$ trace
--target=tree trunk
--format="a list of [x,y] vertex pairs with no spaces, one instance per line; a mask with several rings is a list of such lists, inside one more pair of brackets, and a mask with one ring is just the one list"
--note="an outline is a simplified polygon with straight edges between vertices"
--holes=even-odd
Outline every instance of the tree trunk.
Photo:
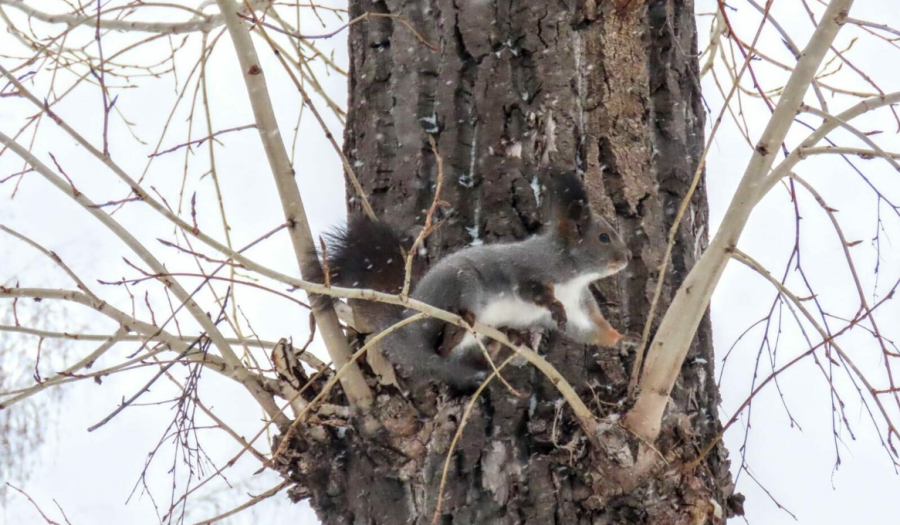
[[[432,200],[437,166],[426,137],[431,133],[445,162],[443,226],[426,240],[430,261],[466,244],[521,239],[536,231],[542,222],[540,195],[534,177],[542,163],[553,162],[582,169],[594,207],[615,223],[635,255],[627,270],[598,284],[596,291],[607,318],[622,332],[640,332],[647,316],[670,225],[693,175],[703,144],[704,109],[700,97],[693,1],[687,0],[493,0],[434,0],[419,2],[350,0],[351,18],[373,11],[402,17],[416,32],[396,18],[372,17],[350,26],[350,101],[344,148],[377,215],[412,235]],[[439,524],[620,524],[719,523],[740,509],[741,496],[734,496],[725,448],[718,448],[690,473],[678,469],[719,431],[709,316],[700,328],[673,395],[657,450],[666,459],[648,475],[628,476],[643,446],[613,422],[626,411],[625,392],[634,356],[548,337],[540,349],[604,421],[599,449],[589,443],[553,386],[531,366],[508,367],[503,374],[526,398],[517,398],[495,380],[476,405],[449,468]],[[319,441],[301,431],[291,444],[289,473],[297,483],[294,498],[309,497],[324,524],[430,524],[436,507],[443,465],[467,399],[408,399],[385,387],[370,417],[380,421],[377,433],[359,420]],[[670,297],[707,243],[706,195],[702,183],[680,228],[659,310],[664,312]],[[360,211],[350,188],[349,208]]]

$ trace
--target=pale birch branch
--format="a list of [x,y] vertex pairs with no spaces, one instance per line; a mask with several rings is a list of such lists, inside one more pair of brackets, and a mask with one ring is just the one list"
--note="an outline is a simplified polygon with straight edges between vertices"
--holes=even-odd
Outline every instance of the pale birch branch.
[[682,364],[714,290],[730,257],[730,250],[736,245],[765,184],[767,175],[819,66],[843,24],[854,0],[832,0],[825,11],[820,23],[800,57],[771,118],[755,150],[717,233],[706,250],[680,287],[662,321],[648,350],[647,360],[640,382],[641,391],[633,408],[626,416],[625,425],[637,435],[652,443],[658,435],[669,395],[680,373]]
[[897,29],[886,24],[881,24],[869,21],[848,17],[845,22],[853,24],[863,27],[867,27],[887,32],[900,37],[900,30]]
[[900,91],[883,95],[879,95],[863,100],[832,118],[827,119],[796,148],[790,153],[786,159],[776,166],[766,178],[765,182],[761,185],[757,199],[761,198],[777,184],[783,178],[789,175],[791,171],[803,158],[803,151],[807,148],[814,146],[831,132],[840,127],[842,122],[849,122],[862,115],[879,108],[900,103]]
[[[635,358],[628,387],[629,398],[633,397],[638,383],[657,307],[660,300],[671,255],[682,220],[690,204],[704,172],[705,162],[724,116],[726,109],[730,109],[730,101],[737,91],[744,73],[749,69],[752,55],[747,54],[741,69],[733,78],[732,86],[728,94],[725,98],[723,106],[710,132],[694,173],[688,190],[682,200],[675,218],[668,232],[666,248],[658,272],[658,278],[647,316],[641,335],[641,341],[635,352]],[[751,44],[755,46],[765,26],[772,0],[769,0],[763,13],[764,18],[758,27]],[[725,8],[720,4],[716,15],[721,17],[720,23],[727,24],[727,20],[721,10]]]
[[867,135],[843,119],[808,106],[804,105],[800,108],[806,112],[811,113],[827,121],[833,122],[848,131],[854,135],[875,151],[877,155],[885,159],[896,170],[900,173],[900,165],[894,157],[886,152],[874,141]]
[[58,266],[70,277],[77,287],[98,303],[99,299],[69,267],[62,260],[56,253],[45,248],[33,240],[22,234],[4,225],[0,224],[0,230],[24,242],[52,260]]
[[[259,133],[277,188],[287,222],[289,234],[301,275],[310,272],[306,265],[319,263],[309,256],[315,252],[315,244],[310,230],[301,196],[295,180],[295,173],[280,133],[263,71],[250,35],[238,16],[239,6],[232,0],[216,0],[232,39],[239,61]],[[329,354],[336,367],[341,368],[349,362],[351,354],[347,340],[342,331],[335,311],[328,303],[313,309],[317,325]],[[352,365],[342,380],[342,387],[352,404],[364,408],[371,406],[373,395],[357,365]]]
[[[100,19],[99,24],[101,29],[121,31],[159,33],[172,35],[195,32],[207,32],[223,24],[225,18],[220,14],[211,14],[213,15],[195,16],[193,20],[181,22],[158,22],[134,21],[111,19]],[[56,14],[44,12],[21,0],[0,0],[0,6],[8,6],[21,12],[29,17],[51,24],[64,24],[70,27],[74,27],[82,25],[97,25],[96,15],[80,15],[72,13]],[[251,4],[255,10],[270,4],[270,0],[251,0]]]
[[354,189],[364,211],[371,220],[376,221],[378,220],[359,181],[348,159],[341,149],[333,135],[303,86],[293,73],[288,63],[273,41],[269,37],[264,28],[264,24],[259,21],[254,14],[253,19],[256,24],[255,29],[260,33],[270,46],[301,95],[303,102],[312,113],[332,147],[341,160],[346,174]]
[[900,153],[892,152],[879,152],[871,149],[831,146],[823,147],[807,147],[800,150],[801,157],[806,157],[814,155],[826,154],[851,155],[859,157],[863,159],[868,160],[886,156],[895,159],[900,159]]
[[91,353],[55,376],[48,379],[28,389],[24,390],[4,399],[0,403],[0,408],[4,409],[22,400],[59,382],[59,379],[75,373],[84,368],[90,366],[105,353],[121,340],[121,336],[125,334],[126,330],[121,327],[116,333],[111,336],[100,345]]

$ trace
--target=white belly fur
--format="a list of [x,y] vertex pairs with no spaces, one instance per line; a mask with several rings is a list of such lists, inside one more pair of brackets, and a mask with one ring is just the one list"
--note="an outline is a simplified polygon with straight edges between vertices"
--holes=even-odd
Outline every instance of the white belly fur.
[[[555,325],[548,309],[523,300],[514,295],[506,295],[501,297],[497,297],[489,301],[480,312],[476,312],[476,321],[489,326],[522,329],[545,325]],[[564,306],[567,317],[567,323],[573,324],[582,329],[589,329],[591,322],[587,310],[581,303],[581,299],[585,290],[590,283],[602,276],[598,274],[587,274],[553,286],[554,296]],[[469,332],[456,348],[464,348],[474,344],[474,339]]]
[[550,313],[548,309],[522,300],[514,295],[491,300],[482,311],[476,314],[476,319],[480,322],[493,327],[501,326],[519,329],[535,325],[550,318]]
[[587,274],[554,286],[554,294],[557,300],[563,304],[567,315],[568,323],[572,324],[581,329],[589,329],[592,322],[589,316],[589,311],[582,303],[582,297],[590,283],[600,278],[601,274]]

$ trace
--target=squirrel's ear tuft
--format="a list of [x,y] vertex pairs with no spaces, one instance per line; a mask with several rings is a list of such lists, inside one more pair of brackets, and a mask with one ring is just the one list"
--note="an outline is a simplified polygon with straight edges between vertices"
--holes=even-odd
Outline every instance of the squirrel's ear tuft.
[[556,208],[562,210],[566,209],[570,204],[581,202],[582,204],[587,203],[588,199],[586,189],[580,175],[573,170],[560,167],[551,167],[546,170],[547,185]]
[[552,203],[552,214],[557,232],[564,238],[574,241],[580,240],[582,227],[590,220],[590,212],[586,189],[579,175],[574,170],[554,165],[546,170],[547,185]]
[[578,201],[570,202],[567,206],[566,218],[577,223],[581,223],[588,218],[589,211],[586,202],[579,199]]

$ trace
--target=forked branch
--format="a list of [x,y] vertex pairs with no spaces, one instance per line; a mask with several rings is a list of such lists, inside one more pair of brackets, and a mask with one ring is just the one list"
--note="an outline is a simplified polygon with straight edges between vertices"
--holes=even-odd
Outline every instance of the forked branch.
[[730,257],[730,251],[737,243],[754,207],[761,197],[768,173],[822,61],[842,26],[854,0],[832,0],[790,77],[772,116],[757,146],[719,229],[709,246],[682,284],[664,317],[650,346],[640,384],[641,391],[634,406],[625,419],[626,427],[651,443],[658,436],[669,395],[680,373],[682,365],[715,288]]

